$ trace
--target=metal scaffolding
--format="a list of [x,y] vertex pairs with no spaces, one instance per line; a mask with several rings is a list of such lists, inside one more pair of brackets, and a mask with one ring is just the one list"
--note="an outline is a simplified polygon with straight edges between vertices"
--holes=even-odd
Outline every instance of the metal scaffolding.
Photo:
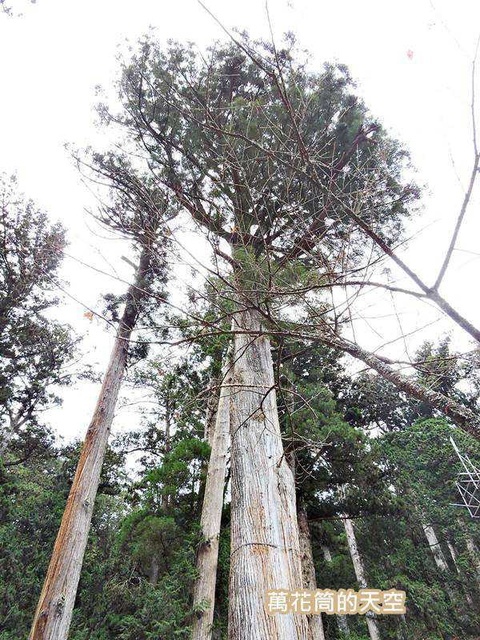
[[463,502],[454,504],[454,506],[466,507],[469,513],[472,518],[480,518],[480,472],[475,466],[466,454],[461,453],[452,437],[450,437],[450,441],[462,465],[464,470],[459,472],[457,478],[456,485]]

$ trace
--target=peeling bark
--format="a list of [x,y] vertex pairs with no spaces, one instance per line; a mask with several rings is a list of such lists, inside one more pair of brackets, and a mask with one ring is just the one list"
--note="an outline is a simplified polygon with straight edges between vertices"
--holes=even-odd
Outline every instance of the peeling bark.
[[66,640],[70,624],[97,491],[108,439],[118,396],[126,365],[129,341],[146,294],[144,286],[150,263],[150,250],[143,248],[135,282],[128,290],[126,303],[94,413],[88,429],[51,558],[28,640]]
[[269,615],[265,608],[267,589],[281,589],[294,590],[301,588],[302,580],[294,479],[284,455],[277,409],[273,370],[269,338],[263,334],[258,312],[251,310],[239,311],[235,318],[234,363],[231,402],[231,485],[232,489],[231,510],[231,560],[229,594],[229,640],[305,640],[309,632],[306,616],[295,614]]
[[193,607],[196,612],[193,622],[191,636],[192,640],[210,640],[212,636],[212,628],[213,620],[220,531],[228,449],[230,438],[230,423],[231,363],[227,362],[222,378],[222,382],[213,432],[210,436],[211,451],[205,488],[201,519],[202,540],[197,555],[197,570],[199,575],[194,587]]

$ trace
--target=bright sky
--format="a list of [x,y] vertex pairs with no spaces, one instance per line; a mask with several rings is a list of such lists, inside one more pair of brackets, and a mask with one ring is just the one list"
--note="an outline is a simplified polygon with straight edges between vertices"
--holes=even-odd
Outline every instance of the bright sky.
[[[118,46],[135,40],[152,25],[161,39],[191,40],[203,47],[223,33],[196,0],[135,0],[85,0],[78,2],[59,0],[38,0],[36,4],[9,0],[17,16],[9,17],[0,13],[0,48],[3,97],[0,103],[0,170],[17,173],[23,191],[68,228],[71,254],[110,273],[116,270],[127,281],[131,273],[120,257],[126,249],[117,241],[100,234],[83,210],[93,204],[64,147],[65,142],[80,146],[95,144],[98,134],[93,127],[96,84],[111,89],[118,68],[116,57]],[[414,230],[423,229],[408,250],[409,259],[422,275],[433,281],[458,213],[473,156],[471,117],[471,64],[480,30],[480,2],[471,0],[454,3],[449,0],[404,0],[398,3],[375,0],[328,2],[318,0],[269,0],[271,24],[277,41],[286,29],[295,32],[300,43],[312,52],[312,68],[319,67],[323,61],[337,60],[348,65],[367,104],[384,125],[409,148],[421,182],[427,182],[431,194],[424,199],[425,214]],[[112,334],[83,317],[83,305],[96,309],[101,293],[124,290],[124,286],[87,269],[69,259],[64,268],[68,292],[78,300],[68,302],[63,315],[85,339],[87,351],[99,343],[97,361],[106,363]],[[442,291],[472,322],[478,319],[479,221],[477,198],[470,210]],[[361,343],[375,347],[436,319],[439,315],[404,300],[397,301],[400,320],[374,318],[362,327]],[[205,0],[210,10],[228,27],[246,29],[254,36],[270,37],[264,0]],[[96,387],[86,385],[66,392],[64,407],[50,417],[58,430],[68,436],[84,434],[96,396]],[[414,335],[413,344],[452,328],[448,322],[438,323]],[[372,316],[382,315],[379,307],[374,308]],[[469,346],[455,333],[460,345]]]

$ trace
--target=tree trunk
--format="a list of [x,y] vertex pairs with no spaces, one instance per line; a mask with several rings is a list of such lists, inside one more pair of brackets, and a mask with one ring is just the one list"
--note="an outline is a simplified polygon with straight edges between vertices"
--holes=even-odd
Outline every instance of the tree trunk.
[[471,536],[469,529],[467,525],[463,519],[458,519],[457,521],[463,533],[463,535],[467,549],[472,561],[475,568],[477,579],[478,584],[480,585],[480,554],[478,548],[475,543]]
[[70,624],[97,491],[108,439],[118,396],[126,365],[129,341],[139,313],[141,304],[146,294],[144,286],[150,263],[150,251],[145,248],[142,252],[135,282],[128,290],[126,303],[99,396],[80,456],[72,486],[68,498],[35,614],[29,640],[66,640]]
[[302,580],[294,479],[284,455],[277,409],[273,369],[269,339],[263,334],[258,312],[251,310],[237,312],[235,323],[234,358],[234,375],[232,383],[231,414],[231,488],[231,560],[229,594],[229,640],[305,640],[309,633],[306,616],[295,614],[269,615],[265,608],[267,589],[295,590],[301,588]]
[[[313,555],[310,530],[308,522],[307,513],[302,505],[298,510],[298,523],[302,564],[303,583],[303,587],[309,590],[313,590],[317,589],[317,585]],[[308,621],[312,640],[325,640],[323,625],[321,614],[308,616]]]
[[[425,524],[428,522],[423,514],[422,517],[422,528],[433,556],[434,561],[438,568],[443,573],[449,573],[450,569],[446,558],[434,529],[431,524]],[[457,600],[456,595],[450,586],[445,586],[445,592],[454,604]],[[467,594],[467,603],[469,597]]]
[[18,433],[20,425],[15,417],[10,417],[9,422],[9,428],[1,434],[2,440],[0,443],[0,459],[5,457],[6,453],[9,448],[10,444],[14,437]]
[[465,540],[467,548],[473,562],[477,575],[477,579],[480,585],[480,555],[478,549],[475,544],[466,527],[465,528]]
[[[358,549],[353,523],[346,515],[343,519],[346,534],[347,542],[359,587],[363,589],[367,588],[367,582],[362,558]],[[377,623],[370,611],[365,616],[371,640],[380,640],[380,635]]]
[[[209,393],[206,404],[204,438],[212,447],[212,441],[214,436],[216,424],[216,416],[219,404],[219,396],[215,393]],[[224,379],[225,372],[224,370],[219,378],[211,378],[209,387],[217,389]]]
[[[448,548],[455,568],[458,575],[461,576],[461,570],[457,562],[457,553],[451,541],[447,539],[446,542]],[[472,598],[469,594],[464,587],[465,598],[469,606],[473,606],[474,604]]]
[[149,583],[154,586],[158,583],[159,571],[160,567],[159,566],[158,559],[156,555],[153,555],[151,562],[150,570],[149,575]]
[[[336,615],[337,624],[340,632],[344,635],[350,635],[350,631],[348,623],[347,615]],[[327,545],[323,544],[321,548],[323,553],[324,559],[327,565],[332,562],[332,555],[330,549]]]
[[422,527],[426,537],[434,559],[435,563],[440,571],[445,572],[449,572],[449,567],[435,532],[432,526],[423,522],[422,523]]
[[322,341],[326,344],[341,349],[355,358],[360,360],[376,371],[383,377],[393,383],[396,387],[410,396],[423,401],[449,418],[464,431],[470,433],[475,439],[480,439],[480,422],[478,416],[467,407],[456,401],[422,385],[411,378],[401,374],[393,368],[383,359],[351,342],[337,336],[333,337],[323,336]]
[[396,633],[397,637],[398,640],[408,640],[408,630],[405,613],[397,616],[398,619],[397,626],[398,624]]
[[193,623],[191,636],[192,640],[210,640],[212,633],[220,530],[224,491],[228,449],[230,437],[230,422],[231,364],[229,360],[224,368],[215,421],[215,426],[210,438],[211,451],[205,488],[201,519],[202,540],[198,549],[197,564],[198,578],[194,587],[193,608],[196,613]]
[[453,545],[448,539],[447,542],[447,546],[449,550],[450,554],[456,570],[460,576],[461,572],[458,566],[457,559],[457,554]]

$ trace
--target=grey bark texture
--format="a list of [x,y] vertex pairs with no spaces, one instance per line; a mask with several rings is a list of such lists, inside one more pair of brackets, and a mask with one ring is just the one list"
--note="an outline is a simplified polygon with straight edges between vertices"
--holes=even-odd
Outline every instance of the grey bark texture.
[[448,572],[449,570],[448,564],[437,537],[435,531],[431,525],[423,522],[422,527],[427,540],[434,559],[435,563],[439,569],[443,572]]
[[310,636],[306,616],[295,614],[269,615],[266,609],[266,593],[268,589],[294,590],[302,587],[302,579],[294,479],[284,455],[277,409],[275,387],[269,339],[263,332],[258,312],[247,309],[236,313],[233,361],[234,367],[231,401],[231,559],[229,593],[229,640],[304,640]]
[[126,305],[119,326],[109,362],[91,422],[88,428],[71,488],[32,625],[29,640],[63,640],[67,639],[91,521],[97,490],[111,426],[113,421],[116,404],[126,365],[129,341],[145,296],[144,279],[150,265],[150,253],[146,248],[141,255],[135,283],[128,288]]
[[194,586],[193,603],[193,608],[196,613],[193,621],[191,636],[192,640],[210,640],[212,635],[219,542],[228,451],[230,439],[230,401],[232,372],[230,358],[224,367],[223,372],[217,410],[215,415],[214,426],[210,433],[211,452],[209,462],[200,523],[202,535],[202,540],[197,553],[197,564],[198,578]]
[[[435,563],[438,569],[444,574],[450,573],[450,568],[434,528],[428,521],[424,513],[422,513],[421,516],[422,528],[424,532]],[[460,573],[459,567],[457,565],[455,548],[447,540],[447,545],[448,547],[457,572]],[[445,590],[448,594],[452,602],[455,602],[455,598],[451,587],[446,581]],[[472,599],[469,593],[465,593],[465,600],[469,606],[473,605]]]
[[[306,511],[303,506],[299,506],[298,511],[298,522],[302,563],[303,585],[304,589],[313,590],[317,589],[317,583],[313,556],[311,538],[311,534]],[[325,640],[325,636],[321,614],[308,616],[308,621],[312,640]]]
[[[358,547],[355,534],[354,527],[352,520],[345,515],[343,519],[346,535],[347,543],[350,553],[357,581],[361,589],[367,588],[367,584],[366,575],[363,562]],[[369,633],[371,640],[380,640],[380,634],[377,622],[372,615],[366,614],[365,618],[367,623]]]

